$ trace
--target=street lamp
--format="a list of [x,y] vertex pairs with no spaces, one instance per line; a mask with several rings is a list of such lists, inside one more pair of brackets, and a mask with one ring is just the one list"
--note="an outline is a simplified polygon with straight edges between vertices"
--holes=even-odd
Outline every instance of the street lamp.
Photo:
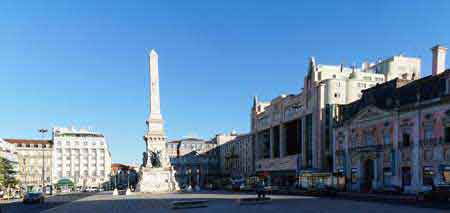
[[[42,162],[43,160],[42,169],[42,192],[45,194],[45,163],[45,152],[44,145],[45,145],[44,143],[41,145],[42,149]],[[47,129],[41,128],[43,129],[38,129],[38,132],[41,133],[42,139],[46,138],[45,137],[45,135],[48,131]]]

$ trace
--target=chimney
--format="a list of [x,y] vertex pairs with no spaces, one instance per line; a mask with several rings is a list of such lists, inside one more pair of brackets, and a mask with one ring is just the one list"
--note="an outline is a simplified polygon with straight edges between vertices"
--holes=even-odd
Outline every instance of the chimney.
[[364,61],[362,64],[362,71],[367,72],[369,68],[369,62],[368,61]]
[[437,75],[445,71],[445,67],[446,67],[445,63],[446,55],[447,48],[443,46],[439,45],[435,45],[431,50],[432,50],[432,76]]

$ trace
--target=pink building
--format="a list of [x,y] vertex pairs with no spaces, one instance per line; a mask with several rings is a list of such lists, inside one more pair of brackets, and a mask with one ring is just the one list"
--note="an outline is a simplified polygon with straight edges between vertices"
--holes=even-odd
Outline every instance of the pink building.
[[450,184],[450,70],[445,71],[445,58],[446,48],[439,46],[432,48],[433,54],[433,75],[416,80],[405,80],[395,79],[363,91],[361,99],[339,107],[338,122],[333,134],[334,160],[334,171],[342,177],[340,183],[349,190],[364,192],[389,187],[396,186],[406,193],[414,193],[439,184]]

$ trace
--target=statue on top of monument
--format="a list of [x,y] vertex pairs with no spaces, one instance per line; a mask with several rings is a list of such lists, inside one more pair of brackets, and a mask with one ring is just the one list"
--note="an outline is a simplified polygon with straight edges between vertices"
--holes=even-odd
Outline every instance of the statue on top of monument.
[[161,151],[157,150],[159,151],[151,151],[151,155],[150,157],[151,163],[151,167],[156,168],[160,168],[162,166],[161,163]]
[[143,162],[142,166],[145,167],[147,166],[148,160],[148,156],[147,152],[143,152]]

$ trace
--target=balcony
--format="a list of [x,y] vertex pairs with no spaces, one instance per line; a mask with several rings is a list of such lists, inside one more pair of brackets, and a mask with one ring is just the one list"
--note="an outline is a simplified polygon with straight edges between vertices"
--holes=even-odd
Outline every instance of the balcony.
[[442,138],[428,138],[430,139],[426,139],[420,140],[420,146],[423,147],[432,147],[440,145],[449,144],[450,144],[450,141],[446,141]]

